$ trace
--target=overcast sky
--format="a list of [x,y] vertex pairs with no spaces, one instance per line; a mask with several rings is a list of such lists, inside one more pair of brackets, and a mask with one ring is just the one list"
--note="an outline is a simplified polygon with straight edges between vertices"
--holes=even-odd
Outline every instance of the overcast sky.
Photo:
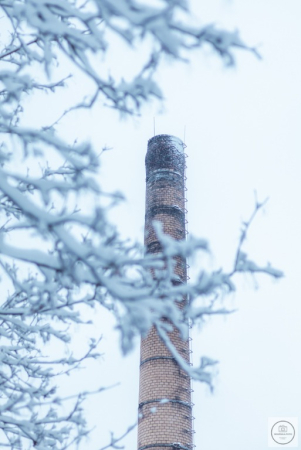
[[[163,106],[154,105],[143,110],[141,118],[119,121],[115,112],[97,106],[91,113],[75,115],[64,121],[65,133],[79,138],[87,136],[100,148],[107,144],[113,150],[104,154],[100,182],[108,190],[122,190],[128,200],[112,214],[112,219],[117,222],[123,235],[143,242],[145,179],[144,159],[148,140],[154,133],[154,115],[156,134],[172,134],[184,140],[184,129],[188,158],[187,180],[189,232],[209,240],[212,253],[209,263],[214,267],[231,268],[238,241],[241,222],[249,217],[253,210],[255,189],[260,201],[269,196],[269,201],[252,226],[245,249],[251,258],[260,264],[270,263],[285,272],[285,278],[276,282],[264,276],[238,278],[238,291],[227,300],[228,305],[239,310],[233,315],[208,321],[202,329],[193,333],[193,357],[196,363],[202,354],[220,360],[213,396],[206,387],[194,383],[195,444],[198,450],[216,450],[220,448],[235,450],[263,450],[267,448],[267,417],[301,417],[301,365],[300,361],[301,321],[300,281],[301,229],[300,197],[301,191],[300,121],[301,117],[301,64],[300,59],[301,37],[301,0],[193,0],[192,8],[201,23],[214,22],[229,29],[238,28],[244,41],[257,47],[262,56],[261,61],[250,52],[236,51],[236,67],[225,68],[220,59],[208,48],[195,52],[190,65],[166,61],[158,76],[166,99]],[[105,335],[100,349],[105,354],[97,369],[85,374],[85,380],[93,387],[121,382],[120,386],[102,394],[89,404],[89,418],[97,426],[88,448],[97,448],[108,441],[110,429],[120,432],[136,420],[138,400],[139,350],[123,359],[118,349],[118,333],[111,331],[112,323],[106,312],[95,326]],[[116,41],[110,63],[126,74],[129,66],[124,48]],[[134,430],[126,441],[126,450],[136,449],[136,434]]]

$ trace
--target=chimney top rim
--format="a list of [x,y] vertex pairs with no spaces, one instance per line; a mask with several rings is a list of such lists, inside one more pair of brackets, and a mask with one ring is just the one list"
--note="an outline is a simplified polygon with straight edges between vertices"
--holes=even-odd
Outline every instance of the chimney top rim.
[[159,134],[154,136],[148,140],[148,145],[154,140],[155,140],[158,138],[167,138],[171,141],[172,141],[176,148],[180,153],[184,153],[184,151],[185,145],[181,139],[173,135],[167,134]]

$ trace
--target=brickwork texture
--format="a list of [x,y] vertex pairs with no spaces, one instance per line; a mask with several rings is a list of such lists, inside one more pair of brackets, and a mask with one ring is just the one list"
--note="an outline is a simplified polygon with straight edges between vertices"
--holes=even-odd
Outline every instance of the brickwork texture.
[[[138,446],[138,450],[158,450],[177,449],[192,450],[192,412],[190,378],[178,365],[162,341],[153,327],[141,342],[139,401]],[[177,240],[182,240],[186,238],[185,225],[185,156],[182,142],[178,138],[167,135],[158,135],[149,140],[146,158],[146,202],[145,225],[145,245],[147,253],[158,253],[161,249],[155,232],[152,225],[153,220],[161,221],[163,227],[163,231]],[[189,342],[181,339],[179,333],[175,330],[168,335],[179,353],[189,363]],[[175,263],[175,273],[178,279],[178,283],[186,283],[186,261],[177,256]]]

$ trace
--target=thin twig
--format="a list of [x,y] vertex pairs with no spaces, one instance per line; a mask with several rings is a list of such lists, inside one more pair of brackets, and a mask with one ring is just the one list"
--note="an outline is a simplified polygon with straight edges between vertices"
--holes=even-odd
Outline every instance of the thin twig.
[[[17,52],[24,47],[22,46],[24,45],[20,45],[20,46],[2,55],[0,55],[0,59],[2,59],[12,54]],[[38,40],[38,38],[35,39],[27,43],[24,44],[27,46],[32,45],[32,44],[37,42]]]
[[238,246],[235,258],[235,261],[233,270],[230,274],[230,276],[234,274],[237,268],[237,267],[239,260],[242,246],[247,237],[247,233],[256,215],[261,208],[266,204],[269,199],[268,196],[262,203],[258,202],[256,196],[256,192],[255,195],[255,208],[250,217],[248,221],[242,223],[243,227],[242,228]]

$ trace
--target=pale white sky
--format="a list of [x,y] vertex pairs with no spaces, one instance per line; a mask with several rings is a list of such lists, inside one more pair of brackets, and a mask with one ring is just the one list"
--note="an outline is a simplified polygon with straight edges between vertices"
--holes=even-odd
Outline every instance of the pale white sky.
[[[206,387],[194,383],[195,444],[198,450],[216,450],[221,447],[233,450],[263,450],[267,448],[267,422],[269,416],[298,416],[301,423],[301,371],[300,350],[301,332],[300,265],[301,243],[300,183],[301,162],[300,143],[301,95],[300,28],[301,4],[299,0],[192,0],[192,8],[202,23],[215,22],[230,29],[239,28],[243,39],[252,46],[257,45],[263,59],[259,60],[251,53],[236,50],[237,66],[226,69],[209,48],[195,52],[190,65],[166,62],[158,77],[166,98],[163,108],[156,105],[144,109],[141,118],[119,121],[115,112],[97,106],[91,113],[73,115],[62,124],[67,135],[76,137],[89,136],[100,149],[106,144],[114,149],[104,154],[100,183],[108,190],[122,189],[127,198],[126,204],[117,209],[111,216],[119,225],[123,235],[143,241],[145,180],[144,159],[148,140],[153,134],[153,117],[156,117],[156,134],[172,134],[183,139],[185,133],[188,157],[188,209],[189,231],[210,241],[212,251],[211,266],[232,267],[241,221],[248,218],[254,206],[254,189],[260,199],[270,198],[263,212],[259,214],[252,228],[245,248],[251,258],[260,264],[270,261],[285,273],[285,278],[277,282],[262,276],[255,278],[259,288],[251,277],[244,276],[238,279],[239,290],[228,301],[228,305],[239,309],[232,317],[211,319],[201,330],[193,333],[194,362],[203,354],[220,361],[215,391],[212,396]],[[110,319],[106,313],[95,326],[105,335],[100,350],[106,354],[97,369],[86,373],[83,378],[91,387],[121,381],[121,386],[100,395],[89,403],[89,416],[97,428],[92,435],[89,448],[98,448],[109,440],[109,429],[120,433],[136,419],[138,399],[139,350],[124,359],[118,349],[118,333],[112,332]],[[123,73],[129,66],[124,50],[117,41],[110,62]],[[126,439],[126,450],[136,449],[136,431]],[[81,86],[74,84],[73,88],[80,93]]]
[[[220,361],[215,392],[212,396],[206,387],[194,383],[195,444],[197,449],[214,450],[221,447],[236,450],[263,450],[267,448],[267,417],[301,417],[301,376],[300,343],[301,339],[300,258],[301,251],[300,174],[301,65],[300,60],[301,33],[300,26],[301,5],[299,1],[213,1],[191,2],[199,18],[205,22],[217,22],[222,25],[240,29],[242,37],[251,45],[257,45],[263,57],[261,61],[246,52],[236,51],[237,65],[234,69],[223,68],[218,58],[208,49],[203,53],[197,51],[190,66],[170,64],[159,75],[166,98],[163,115],[156,113],[156,133],[169,133],[183,138],[185,126],[188,158],[188,216],[190,233],[210,239],[214,264],[229,267],[232,262],[239,234],[241,220],[248,218],[254,203],[254,189],[258,192],[259,199],[270,198],[269,202],[252,227],[246,247],[250,256],[263,265],[268,260],[285,272],[285,278],[278,282],[262,277],[256,277],[260,289],[255,288],[252,278],[241,277],[236,295],[231,298],[229,304],[238,308],[238,312],[230,317],[211,320],[201,331],[193,333],[194,361],[203,353]],[[108,128],[106,142],[114,147],[114,151],[104,156],[109,186],[117,186],[126,191],[128,202],[123,209],[123,226],[126,231],[135,226],[135,235],[142,240],[144,197],[144,159],[148,137],[153,135],[153,111],[147,111],[134,127],[131,122],[120,123],[115,137]],[[116,396],[115,411],[120,423],[126,415],[135,414],[133,404],[138,388],[138,354],[129,360],[114,363],[121,369],[124,388],[119,388]],[[126,449],[135,448],[136,438],[134,432]]]

